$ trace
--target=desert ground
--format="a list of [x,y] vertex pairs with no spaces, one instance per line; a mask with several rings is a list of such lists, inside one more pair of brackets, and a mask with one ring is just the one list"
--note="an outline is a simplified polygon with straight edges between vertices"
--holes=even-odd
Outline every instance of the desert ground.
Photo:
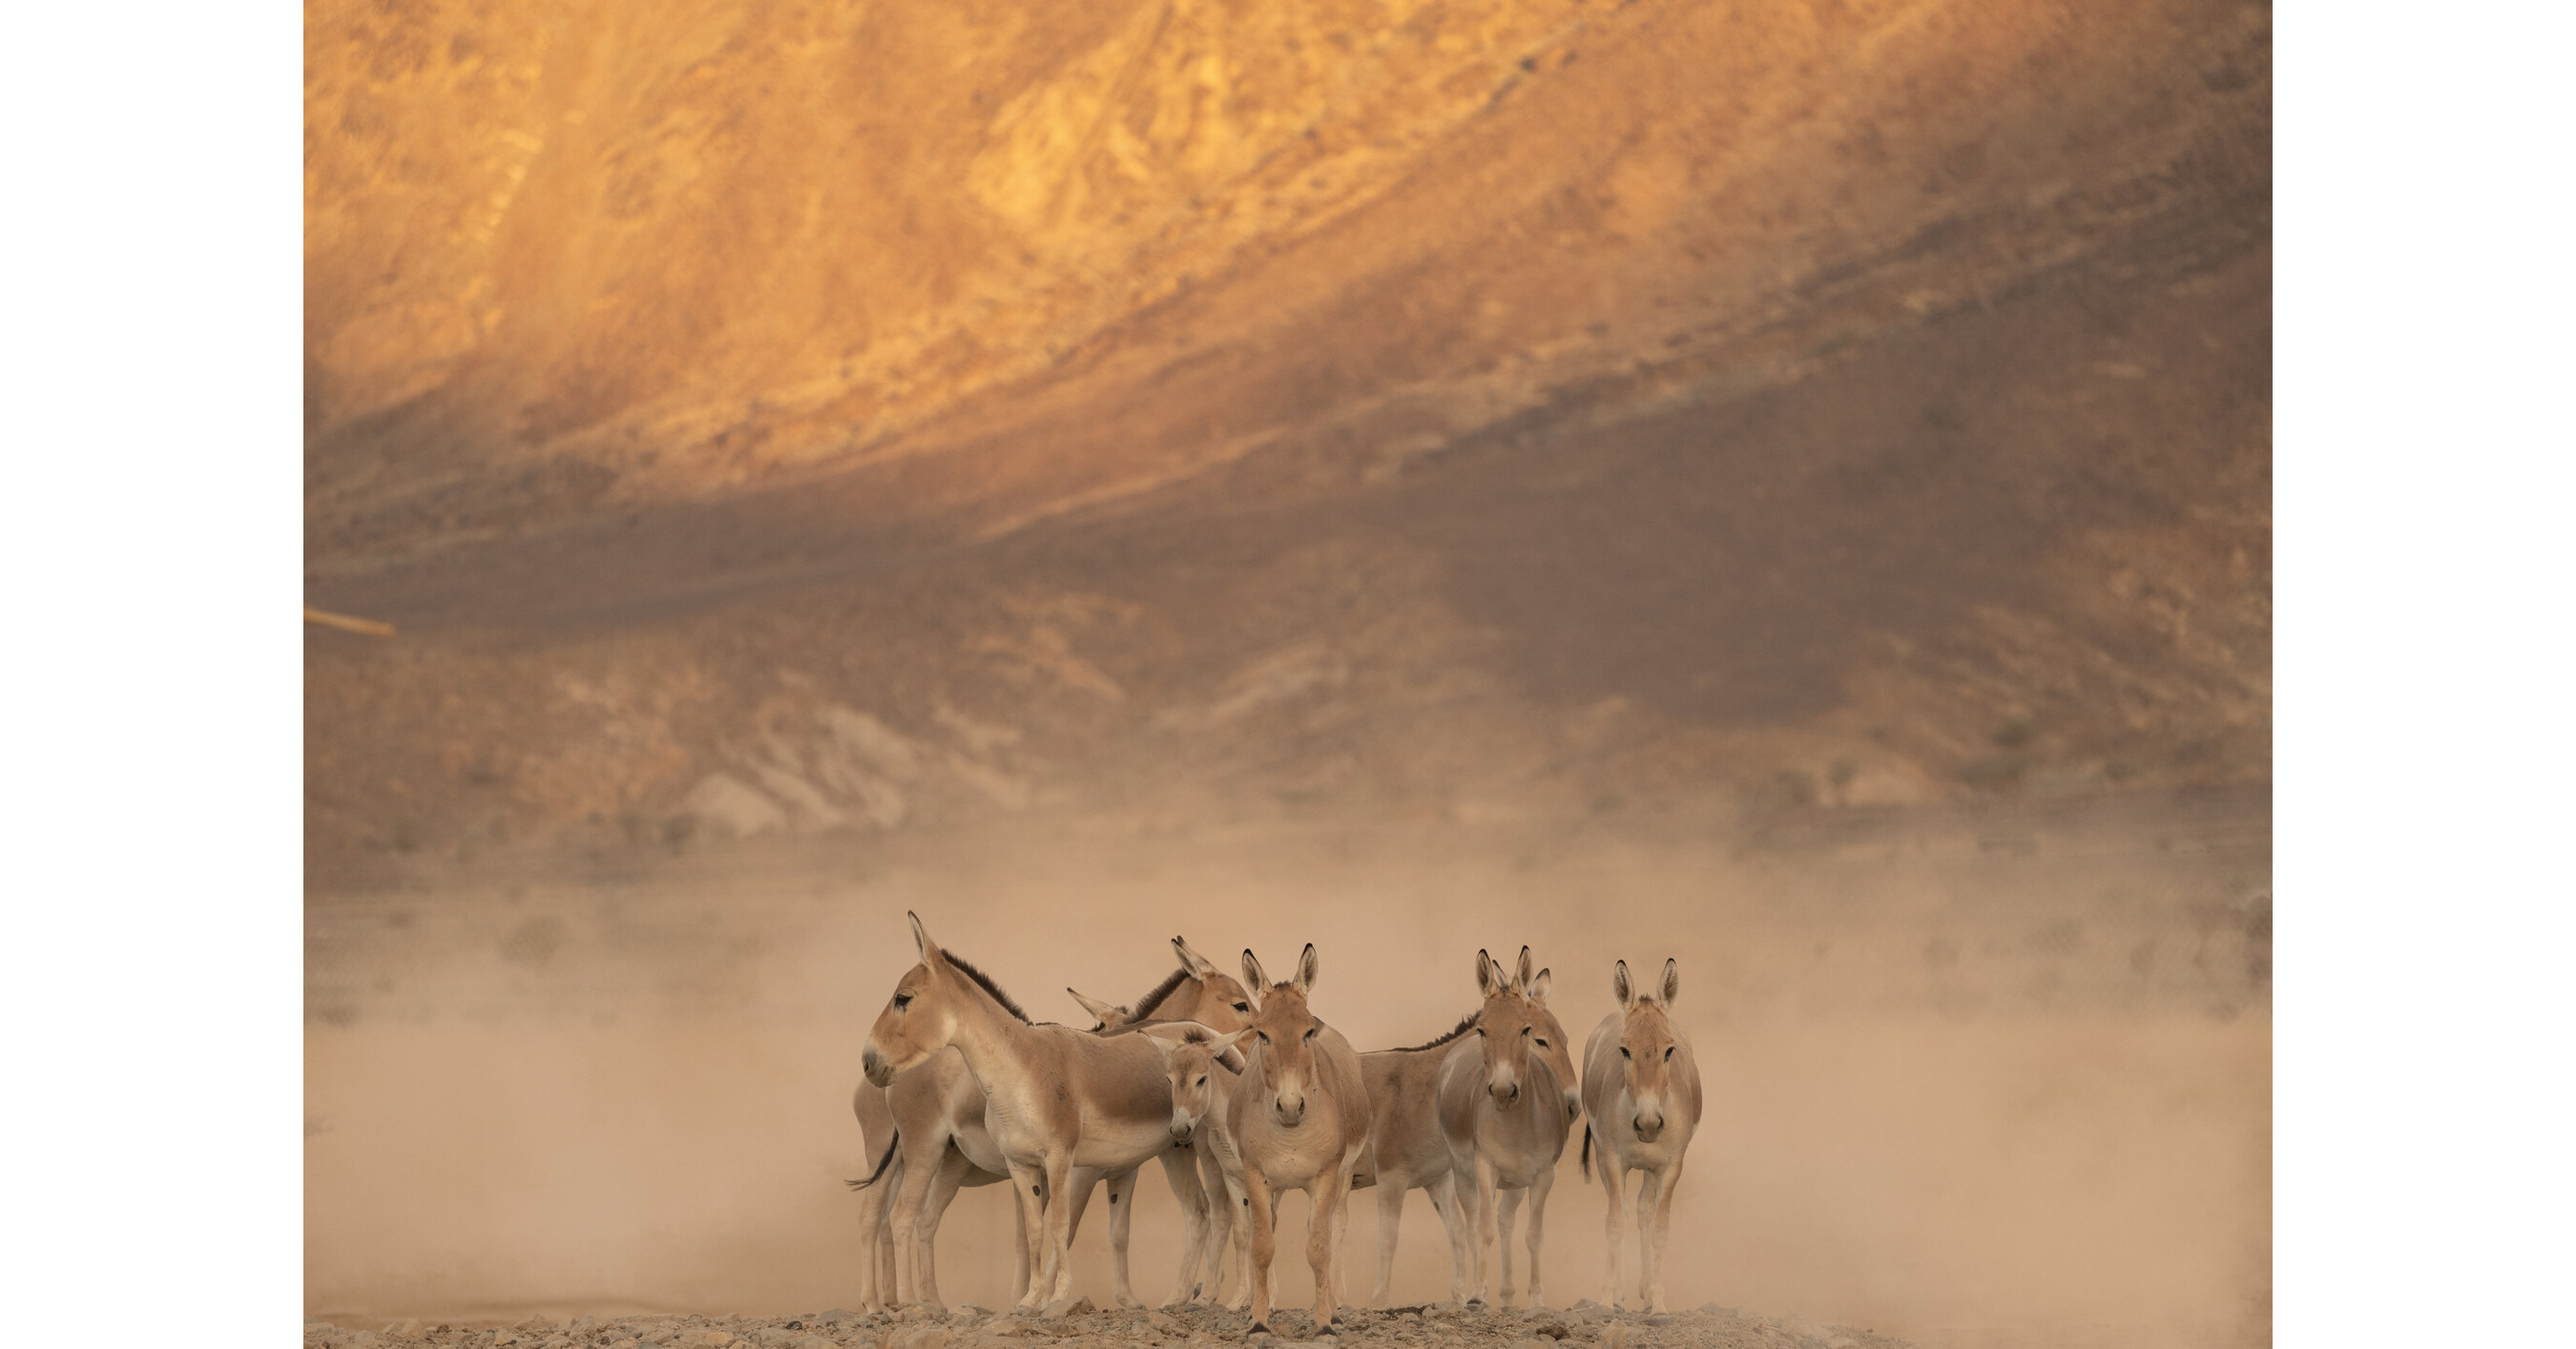
[[[1610,1010],[1610,963],[1675,960],[1710,1103],[1675,1210],[1671,1295],[1672,1324],[1618,1323],[1634,1344],[1902,1340],[1931,1349],[2265,1345],[2270,1331],[2271,720],[2270,11],[2220,3],[1374,4],[1311,12],[1175,3],[915,7],[713,2],[687,12],[317,3],[306,9],[306,604],[393,630],[306,629],[305,1308],[335,1346],[409,1327],[444,1343],[770,1343],[1234,1337],[1217,1313],[869,1325],[853,1317],[862,1144],[849,1107],[866,1030],[912,957],[909,910],[1046,1020],[1080,1017],[1064,988],[1125,1002],[1169,973],[1172,934],[1215,958],[1322,956],[1315,1010],[1363,1050],[1425,1041],[1474,1006],[1473,953],[1532,947],[1577,1038]],[[1571,1339],[1601,1338],[1604,1198],[1567,1158],[1545,1224],[1545,1297]],[[952,1306],[1008,1303],[1003,1204],[967,1190],[940,1232],[941,1288]],[[1424,1312],[1356,1327],[1351,1340],[1513,1344],[1558,1321]],[[1160,1303],[1179,1255],[1175,1202],[1148,1170],[1133,1219],[1136,1292]],[[1395,1265],[1400,1306],[1445,1294],[1446,1241],[1416,1195]],[[1344,1253],[1359,1287],[1373,1271],[1374,1196],[1359,1194]],[[1106,1225],[1085,1220],[1076,1287],[1107,1301]],[[1283,1258],[1280,1304],[1301,1307],[1310,1274]]]

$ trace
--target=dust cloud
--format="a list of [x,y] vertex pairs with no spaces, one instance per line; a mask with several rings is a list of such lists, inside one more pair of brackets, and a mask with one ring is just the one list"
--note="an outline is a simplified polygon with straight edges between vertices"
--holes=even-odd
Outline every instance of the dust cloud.
[[[1080,1019],[1063,986],[1126,1002],[1168,973],[1173,933],[1229,965],[1249,945],[1275,969],[1311,939],[1322,957],[1315,1007],[1363,1049],[1421,1042],[1474,1007],[1473,953],[1527,945],[1555,973],[1553,1006],[1578,1040],[1611,1009],[1610,962],[1680,961],[1679,1017],[1696,1044],[1710,1101],[1676,1204],[1667,1278],[1675,1307],[1712,1302],[1901,1334],[1925,1345],[2165,1345],[2269,1342],[2269,811],[2259,802],[2134,798],[2063,808],[1892,811],[1833,839],[1757,845],[1715,830],[1667,834],[1354,824],[1155,833],[1066,820],[867,845],[847,840],[714,848],[648,868],[466,869],[407,892],[315,896],[308,910],[307,1305],[312,1316],[464,1319],[658,1310],[786,1314],[853,1302],[859,1244],[849,1178],[869,1166],[848,1104],[867,1027],[912,956],[904,911],[997,977],[1038,1019]],[[1572,1139],[1548,1207],[1542,1271],[1551,1304],[1602,1296],[1604,1197],[1578,1172]],[[941,1289],[951,1303],[1005,1304],[1011,1272],[1000,1191],[962,1191],[940,1233]],[[1173,1198],[1148,1166],[1131,1245],[1136,1293],[1151,1304],[1169,1293],[1181,1237]],[[1401,1302],[1445,1297],[1448,1253],[1438,1219],[1418,1193],[1407,1204],[1394,1293]],[[1076,1243],[1078,1289],[1109,1300],[1108,1222],[1096,1205]],[[1344,1248],[1355,1296],[1373,1281],[1376,1193],[1362,1191]],[[1281,1259],[1281,1304],[1310,1295],[1302,1260]],[[1283,1232],[1301,1230],[1304,1200],[1283,1206]]]

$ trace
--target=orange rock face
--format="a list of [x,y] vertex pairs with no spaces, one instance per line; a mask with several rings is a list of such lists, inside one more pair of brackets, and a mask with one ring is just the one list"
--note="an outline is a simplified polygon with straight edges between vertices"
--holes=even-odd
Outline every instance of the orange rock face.
[[[1102,763],[1154,734],[1218,744],[1280,708],[1478,707],[1429,744],[1308,747],[1299,782],[1346,783],[1391,755],[1390,792],[1608,754],[1616,782],[1557,783],[1571,800],[1630,799],[1712,779],[1788,804],[1922,800],[2044,781],[2252,781],[2268,773],[2269,17],[2262,8],[2181,0],[1674,6],[1565,0],[1279,6],[1148,0],[1027,5],[355,5],[307,8],[308,544],[314,603],[400,622],[421,666],[389,671],[322,648],[315,731],[445,766],[529,753],[512,809],[549,820],[721,797],[747,818],[920,821],[943,790],[978,808],[1045,800],[1046,763]],[[821,807],[758,779],[751,728],[783,696],[813,746],[837,707],[918,743],[923,776],[834,789],[801,768]],[[385,733],[388,691],[409,679],[567,709],[620,731],[489,731],[493,744]],[[439,647],[442,633],[520,624],[551,634],[513,670]],[[843,686],[808,697],[774,675],[848,661]],[[804,607],[782,646],[706,626],[778,624]],[[958,733],[942,713],[1021,736],[1009,749]],[[740,672],[704,652],[763,650]]]

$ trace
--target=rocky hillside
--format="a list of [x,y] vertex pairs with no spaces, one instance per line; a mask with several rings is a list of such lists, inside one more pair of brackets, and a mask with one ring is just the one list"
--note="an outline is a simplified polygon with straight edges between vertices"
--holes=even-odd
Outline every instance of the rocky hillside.
[[1038,6],[707,3],[680,21],[606,5],[318,4],[307,7],[307,600],[397,624],[391,641],[315,628],[307,644],[308,842],[321,879],[576,836],[659,850],[726,835],[897,830],[1024,810],[1087,813],[1138,827],[1347,811],[1394,818],[1755,819],[1987,796],[2260,784],[2270,773],[2269,10],[2191,0],[1818,3],[1772,7],[1559,1],[1260,7],[1140,0]]

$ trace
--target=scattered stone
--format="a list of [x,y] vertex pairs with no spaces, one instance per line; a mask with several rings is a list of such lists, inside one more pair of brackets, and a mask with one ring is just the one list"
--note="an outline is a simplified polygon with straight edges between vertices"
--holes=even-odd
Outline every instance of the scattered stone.
[[783,1326],[763,1326],[754,1332],[754,1337],[760,1345],[782,1346],[791,1344],[801,1338],[800,1329],[793,1329]]
[[826,1324],[843,1324],[857,1319],[854,1314],[844,1309],[834,1308],[820,1313],[816,1319]]
[[1669,1312],[1651,1312],[1642,1319],[1647,1326],[1667,1326],[1672,1323],[1673,1317]]
[[1077,1298],[1063,1313],[1068,1316],[1095,1314],[1098,1309],[1092,1300],[1086,1295]]
[[1556,1349],[1555,1340],[1532,1336],[1513,1341],[1509,1349]]
[[888,1341],[888,1349],[946,1349],[954,1340],[954,1334],[945,1328],[922,1326],[897,1331]]
[[1625,1322],[1613,1319],[1603,1327],[1597,1342],[1604,1349],[1628,1349],[1630,1332]]
[[1800,1316],[1792,1315],[1781,1319],[1779,1324],[1782,1329],[1801,1340],[1829,1340],[1832,1334],[1821,1326]]
[[1549,1318],[1533,1328],[1533,1336],[1559,1341],[1567,1338],[1570,1333],[1570,1327],[1565,1321]]
[[361,1330],[355,1333],[351,1343],[359,1349],[370,1349],[382,1342],[382,1337],[375,1331]]
[[737,1337],[731,1332],[720,1330],[710,1330],[702,1333],[698,1342],[712,1349],[722,1349],[734,1343]]
[[1152,1311],[1147,1314],[1146,1323],[1151,1329],[1168,1334],[1177,1333],[1182,1329],[1181,1323],[1171,1316],[1161,1311]]

